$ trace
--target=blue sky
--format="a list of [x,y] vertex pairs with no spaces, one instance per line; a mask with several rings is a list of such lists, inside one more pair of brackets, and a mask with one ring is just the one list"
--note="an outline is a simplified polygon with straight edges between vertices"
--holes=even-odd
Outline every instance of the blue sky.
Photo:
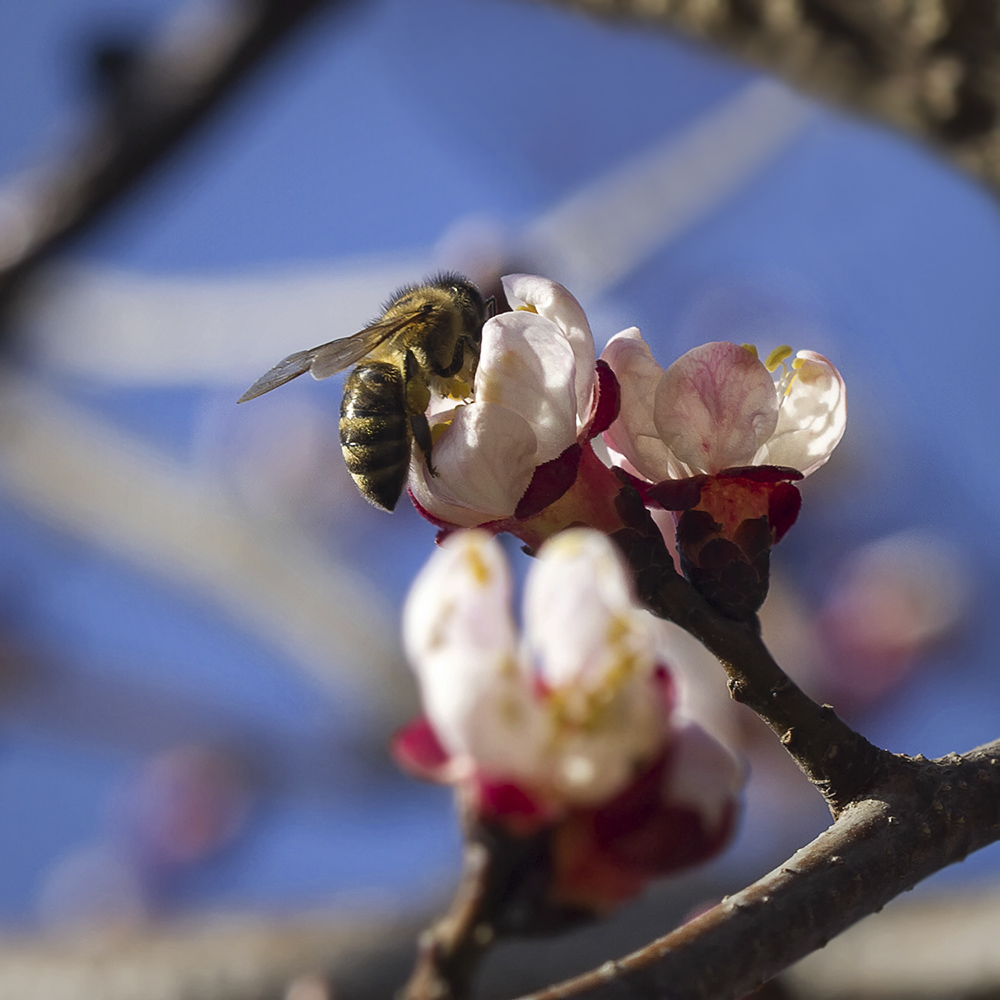
[[[425,256],[464,218],[488,218],[500,233],[519,233],[542,213],[669,136],[679,136],[750,83],[752,75],[675,40],[582,20],[552,8],[505,1],[378,0],[339,20],[320,20],[271,63],[176,159],[71,254],[74,263],[152,277],[291,273],[364,259]],[[791,576],[818,593],[839,551],[896,529],[930,528],[962,547],[985,609],[1000,588],[994,367],[988,360],[1000,314],[1000,227],[994,201],[975,185],[901,139],[819,109],[764,168],[591,301],[579,296],[606,323],[638,324],[664,356],[710,338],[783,342],[801,334],[837,360],[850,386],[852,413],[843,463],[811,485],[803,524],[782,548]],[[219,712],[220,731],[272,742],[288,753],[243,838],[215,861],[185,873],[166,891],[165,906],[316,902],[367,885],[406,893],[454,861],[455,835],[445,795],[351,763],[348,745],[358,727],[353,695],[317,701],[313,685],[277,651],[191,592],[150,574],[0,496],[0,595],[11,634],[99,692],[110,677],[141,681],[145,698],[160,690]],[[19,711],[15,701],[0,730],[0,792],[8,819],[0,829],[0,921],[33,921],[47,872],[77,846],[112,836],[108,807],[149,749],[69,732]],[[164,0],[40,0],[0,7],[0,173],[7,175],[63,147],[85,105],[83,44],[102,30],[151,31],[174,6]],[[864,720],[874,738],[896,749],[935,755],[994,738],[1000,698],[995,616],[978,615],[960,649],[925,671],[886,709]],[[233,385],[203,382],[153,387],[79,377],[36,365],[35,376],[95,416],[184,467],[192,465],[210,415],[233,399]],[[425,556],[433,534],[410,512],[386,522],[359,508],[355,520],[324,523],[315,543],[376,584],[393,608]],[[329,737],[356,778],[300,792],[303,776],[322,755]],[[297,388],[311,404],[336,414],[336,387]],[[601,344],[618,327],[594,328]]]

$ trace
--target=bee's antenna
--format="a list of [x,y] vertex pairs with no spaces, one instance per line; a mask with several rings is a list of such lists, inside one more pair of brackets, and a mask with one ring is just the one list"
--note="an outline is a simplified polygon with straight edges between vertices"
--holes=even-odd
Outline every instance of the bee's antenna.
[[495,296],[491,295],[484,301],[484,310],[487,319],[493,318],[496,314],[497,310],[497,305]]

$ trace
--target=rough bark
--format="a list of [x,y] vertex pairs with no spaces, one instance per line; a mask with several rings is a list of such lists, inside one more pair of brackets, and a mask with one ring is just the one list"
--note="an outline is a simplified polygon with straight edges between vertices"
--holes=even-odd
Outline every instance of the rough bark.
[[961,756],[955,755],[932,761],[895,756],[888,775],[869,796],[843,809],[831,827],[778,868],[709,911],[640,950],[579,977],[533,994],[530,1000],[564,1000],[569,997],[692,1000],[740,998],[798,960],[935,871],[1000,838],[1000,740]]
[[935,147],[957,164],[995,189],[1000,188],[1000,19],[994,0],[553,0],[563,5],[618,21],[648,24],[690,37],[783,78],[797,88],[906,132]]

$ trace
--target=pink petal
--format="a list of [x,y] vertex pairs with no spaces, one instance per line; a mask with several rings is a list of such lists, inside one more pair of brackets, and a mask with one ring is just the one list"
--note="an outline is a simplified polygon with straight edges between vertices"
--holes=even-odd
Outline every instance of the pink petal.
[[451,757],[441,744],[433,728],[425,717],[421,716],[405,726],[394,735],[390,742],[390,751],[393,758],[400,767],[408,773],[424,780],[446,782],[450,779],[448,774]]
[[589,411],[594,382],[595,348],[592,334],[584,312],[577,300],[559,283],[541,277],[523,274],[503,276],[502,281],[507,299],[512,309],[517,310],[523,306],[530,306],[540,315],[554,322],[559,328],[572,348],[576,360],[575,381],[576,411],[584,419]]
[[427,660],[419,674],[422,699],[426,713],[442,745],[449,753],[466,761],[468,771],[484,771],[494,776],[534,784],[544,772],[547,762],[546,748],[547,720],[535,696],[531,682],[515,659],[481,650],[472,657],[457,647]]
[[799,351],[795,357],[802,362],[787,393],[779,402],[779,413],[775,432],[763,447],[757,461],[764,464],[794,467],[807,476],[824,464],[844,434],[846,423],[846,390],[844,382],[836,367],[823,356],[811,351]]
[[715,473],[727,468],[750,464],[761,445],[771,437],[778,422],[778,407],[773,379],[762,363],[746,349],[727,342],[713,342],[693,349],[674,362],[667,370],[656,392],[654,415],[655,426],[666,447],[694,472]]
[[576,360],[571,346],[552,321],[530,312],[502,313],[484,326],[482,347],[475,383],[476,402],[498,405],[519,414],[527,420],[535,434],[537,443],[536,464],[552,460],[576,440],[578,429],[576,396],[574,386]]
[[604,434],[604,439],[610,448],[625,458],[638,474],[653,483],[687,474],[677,469],[677,463],[662,440],[654,422],[654,404],[657,388],[665,372],[655,360],[637,328],[630,328],[612,337],[601,357],[612,368],[620,387],[620,414]]

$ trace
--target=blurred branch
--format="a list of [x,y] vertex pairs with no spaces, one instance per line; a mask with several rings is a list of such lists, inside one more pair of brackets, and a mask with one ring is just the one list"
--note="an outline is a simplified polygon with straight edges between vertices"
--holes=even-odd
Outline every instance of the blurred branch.
[[189,0],[169,30],[147,48],[116,62],[116,72],[93,124],[76,147],[55,166],[39,168],[0,191],[0,313],[7,309],[26,279],[46,260],[114,207],[182,144],[192,131],[216,109],[300,25],[324,9],[344,10],[355,0],[232,0],[212,6]]
[[506,837],[499,843],[491,843],[471,836],[464,845],[462,878],[447,913],[421,934],[416,964],[400,1000],[459,1000],[469,995],[472,979],[482,957],[495,941],[496,931],[494,924],[507,883],[513,871],[523,864],[523,858],[537,850],[532,842]]
[[995,189],[1000,188],[1000,18],[993,0],[727,0],[555,0],[563,5],[616,20],[652,24],[707,43],[784,78],[802,90],[875,119],[925,141]]
[[115,926],[46,935],[0,937],[0,996],[28,1000],[96,1000],[282,1000],[290,982],[305,974],[331,981],[341,997],[390,997],[412,958],[412,941],[416,925],[397,919],[316,913],[294,917],[217,915],[138,927]]
[[369,693],[387,728],[409,712],[411,694],[386,602],[355,573],[323,556],[307,532],[241,514],[210,481],[192,474],[142,442],[61,399],[34,380],[0,368],[0,497],[32,511],[33,515],[123,558],[162,579],[210,600],[286,654],[322,687],[343,696],[344,686]]
[[942,998],[984,998],[1000,996],[1000,950],[995,946],[1000,932],[1000,892],[994,887],[985,891],[977,887],[958,894],[924,894],[919,898],[893,903],[881,914],[867,918],[819,951],[814,953],[780,978],[782,985],[800,1000],[938,1000]]

